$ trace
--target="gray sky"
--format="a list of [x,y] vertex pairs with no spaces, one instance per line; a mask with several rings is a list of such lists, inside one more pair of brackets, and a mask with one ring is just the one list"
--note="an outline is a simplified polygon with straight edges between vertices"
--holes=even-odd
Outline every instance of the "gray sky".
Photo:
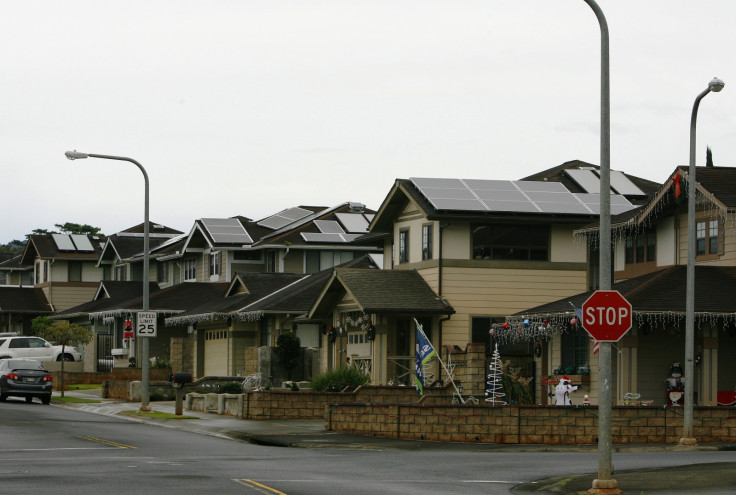
[[[151,182],[150,219],[187,232],[196,218],[241,215],[257,219],[298,204],[332,206],[345,201],[359,201],[376,210],[398,177],[447,177],[515,180],[575,158],[599,164],[600,80],[600,30],[594,14],[583,0],[353,0],[233,1],[135,0],[117,1],[29,1],[4,2],[0,35],[0,131],[2,150],[1,243],[21,238],[35,228],[49,228],[66,221],[95,225],[109,235],[143,221],[143,179],[133,164],[95,159],[67,161],[64,150],[134,157],[145,166]],[[716,166],[736,166],[736,37],[733,33],[736,3],[732,0],[598,0],[609,22],[611,53],[611,168],[663,183],[676,165],[688,163],[690,113],[695,98],[715,75],[726,82],[724,91],[704,98],[698,116],[698,164],[704,164],[706,144],[712,148]]]

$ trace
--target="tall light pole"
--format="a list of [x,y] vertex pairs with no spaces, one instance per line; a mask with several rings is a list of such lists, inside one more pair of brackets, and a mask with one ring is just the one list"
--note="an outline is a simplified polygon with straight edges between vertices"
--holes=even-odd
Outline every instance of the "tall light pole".
[[688,180],[688,246],[686,292],[686,328],[685,351],[685,375],[688,381],[685,387],[684,403],[683,436],[680,440],[681,445],[692,445],[696,444],[693,425],[694,369],[694,357],[695,269],[696,245],[696,151],[696,128],[697,114],[700,102],[708,93],[721,91],[725,84],[721,79],[715,78],[709,82],[708,87],[697,96],[694,103],[691,116]]
[[[610,204],[610,82],[609,59],[609,35],[607,21],[601,9],[594,0],[584,0],[594,12],[599,22],[601,34],[601,88],[600,159],[600,205],[599,264],[600,290],[610,290],[612,285],[611,262],[611,227]],[[611,342],[600,342],[599,353],[598,455],[598,478],[593,480],[590,493],[620,493],[616,480],[612,478],[612,438],[611,355]]]
[[[69,160],[92,158],[125,161],[132,163],[138,167],[143,174],[145,187],[144,198],[144,244],[142,310],[145,312],[149,310],[149,279],[150,277],[149,266],[149,180],[146,171],[142,165],[134,159],[125,157],[68,151],[64,154]],[[141,401],[140,412],[148,412],[151,410],[149,402],[149,337],[143,337],[141,357]]]

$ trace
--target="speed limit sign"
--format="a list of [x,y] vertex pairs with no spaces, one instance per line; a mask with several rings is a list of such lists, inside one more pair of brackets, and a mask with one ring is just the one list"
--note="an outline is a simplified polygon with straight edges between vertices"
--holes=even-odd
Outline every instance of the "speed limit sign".
[[138,337],[157,337],[157,316],[156,312],[137,312],[137,331],[136,333]]

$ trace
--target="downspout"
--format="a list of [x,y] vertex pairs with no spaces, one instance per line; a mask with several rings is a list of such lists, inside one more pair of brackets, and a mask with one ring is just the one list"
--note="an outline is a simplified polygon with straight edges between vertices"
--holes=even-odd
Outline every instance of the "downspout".
[[55,313],[56,311],[52,302],[53,300],[52,293],[52,289],[51,270],[52,266],[51,266],[55,260],[51,259],[48,264],[48,270],[46,270],[47,282],[48,280],[49,288],[49,292],[48,301],[52,311]]
[[[440,225],[439,230],[439,248],[438,271],[438,295],[442,301],[443,299],[442,295],[443,265],[443,231],[449,224]],[[442,323],[450,319],[452,315],[448,315],[447,317],[439,319],[438,330],[438,347],[441,353],[442,345]]]

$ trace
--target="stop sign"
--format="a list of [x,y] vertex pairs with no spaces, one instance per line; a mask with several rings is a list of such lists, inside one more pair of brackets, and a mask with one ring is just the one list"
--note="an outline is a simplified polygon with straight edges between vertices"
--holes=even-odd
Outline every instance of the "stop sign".
[[582,325],[593,338],[600,342],[618,342],[632,326],[632,306],[618,291],[612,290],[608,291],[598,290],[589,297],[582,306]]

